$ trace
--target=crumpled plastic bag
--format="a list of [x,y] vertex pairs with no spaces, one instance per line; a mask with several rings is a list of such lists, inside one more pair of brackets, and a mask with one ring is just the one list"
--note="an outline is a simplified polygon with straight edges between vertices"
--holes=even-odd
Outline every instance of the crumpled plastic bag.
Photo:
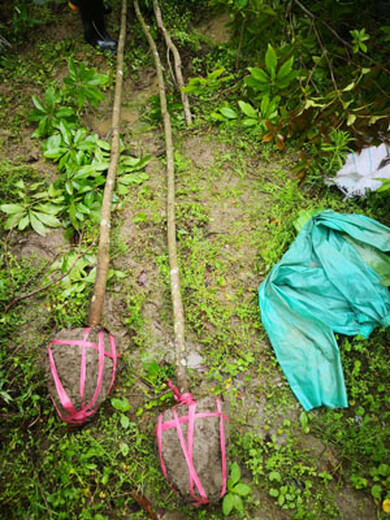
[[384,282],[390,278],[390,264],[386,253],[390,253],[390,229],[374,220],[358,214],[339,214],[329,209],[316,215],[307,222],[280,262],[273,267],[270,273],[259,289],[259,298],[261,318],[279,362],[294,393],[306,411],[322,405],[334,408],[348,406],[347,396],[339,350],[334,334],[357,335],[367,338],[377,325],[390,326],[390,293]]
[[344,166],[336,173],[336,177],[327,180],[325,184],[332,185],[336,185],[346,196],[346,198],[351,198],[357,196],[361,197],[366,195],[368,191],[375,191],[383,185],[382,181],[376,179],[390,179],[390,149],[383,143],[378,146],[373,146],[363,149],[360,154],[356,153],[352,153],[348,154]]

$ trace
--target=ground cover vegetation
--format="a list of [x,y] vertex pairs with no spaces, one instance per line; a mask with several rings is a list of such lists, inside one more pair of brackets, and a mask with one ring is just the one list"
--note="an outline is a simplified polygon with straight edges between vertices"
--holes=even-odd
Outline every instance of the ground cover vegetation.
[[[120,364],[114,391],[90,424],[78,429],[67,428],[57,417],[44,380],[44,349],[56,329],[84,325],[94,279],[101,199],[110,148],[110,108],[112,104],[115,58],[99,54],[82,41],[80,21],[60,2],[5,1],[0,16],[1,75],[0,186],[1,211],[0,306],[1,513],[4,518],[74,518],[102,520],[108,518],[149,518],[149,505],[165,519],[277,519],[386,518],[390,512],[389,417],[389,330],[377,329],[369,339],[338,337],[349,398],[349,409],[302,411],[283,376],[260,322],[256,288],[290,245],[306,218],[321,208],[365,214],[390,226],[389,183],[365,198],[349,200],[324,181],[338,170],[346,153],[386,137],[389,114],[389,28],[387,3],[261,0],[160,1],[165,23],[181,52],[194,123],[186,129],[180,98],[169,73],[170,59],[165,62],[169,92],[168,102],[175,131],[175,159],[177,174],[177,230],[192,384],[199,394],[222,394],[231,402],[231,440],[228,491],[221,504],[206,510],[183,505],[161,475],[153,437],[156,415],[173,401],[165,380],[174,373],[171,351],[172,325],[166,240],[164,161],[158,93],[148,46],[131,12],[125,62],[120,173],[115,194],[111,268],[105,306],[105,325],[119,338]],[[142,4],[156,40],[159,34],[148,2]],[[112,35],[118,30],[119,0],[109,22]]]

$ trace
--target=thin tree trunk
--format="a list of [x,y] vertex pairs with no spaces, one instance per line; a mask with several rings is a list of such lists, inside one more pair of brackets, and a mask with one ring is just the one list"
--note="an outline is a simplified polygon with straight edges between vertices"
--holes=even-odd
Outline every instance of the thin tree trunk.
[[96,279],[88,317],[88,325],[93,326],[98,325],[101,320],[109,266],[110,233],[111,221],[111,208],[116,175],[119,161],[120,148],[119,129],[121,98],[123,78],[124,44],[125,44],[126,26],[127,0],[122,0],[121,21],[121,26],[118,47],[116,77],[115,93],[112,118],[112,140],[110,161],[105,186],[101,212],[100,235],[98,251]]
[[179,270],[177,255],[175,214],[175,178],[172,131],[170,117],[167,106],[162,64],[154,41],[140,11],[138,0],[134,0],[135,11],[138,19],[146,36],[154,58],[158,79],[161,110],[163,118],[166,148],[167,174],[167,231],[170,273],[171,295],[172,303],[173,307],[176,374],[180,392],[183,393],[188,391],[188,383],[186,369],[186,352],[184,336],[184,315],[180,289]]
[[156,16],[157,24],[163,35],[168,49],[172,52],[174,59],[174,64],[176,81],[179,88],[183,106],[186,122],[188,126],[192,124],[192,116],[189,103],[187,94],[183,90],[184,86],[184,82],[182,72],[182,64],[180,54],[176,46],[172,40],[169,33],[164,25],[160,8],[157,0],[153,0],[153,8]]

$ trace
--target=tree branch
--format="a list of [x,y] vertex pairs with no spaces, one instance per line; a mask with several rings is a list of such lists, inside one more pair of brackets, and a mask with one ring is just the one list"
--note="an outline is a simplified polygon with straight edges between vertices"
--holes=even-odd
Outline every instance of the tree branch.
[[169,112],[168,113],[163,73],[163,69],[156,45],[144,20],[140,11],[138,0],[134,0],[135,12],[150,46],[154,60],[158,79],[161,110],[163,116],[166,150],[167,170],[167,183],[168,187],[167,198],[167,232],[172,303],[173,307],[174,327],[175,360],[176,366],[176,377],[178,381],[179,389],[181,393],[188,391],[188,383],[186,371],[186,351],[184,337],[184,314],[180,288],[179,269],[177,255],[175,211],[175,179],[173,145],[172,130]]
[[121,25],[118,47],[115,92],[112,119],[112,140],[110,161],[104,191],[101,213],[100,234],[97,262],[97,271],[92,299],[88,316],[88,325],[93,326],[98,325],[101,320],[109,266],[110,231],[111,223],[111,208],[116,175],[119,161],[120,147],[120,141],[119,128],[123,75],[124,47],[126,32],[126,24],[127,0],[122,0]]
[[183,90],[184,86],[184,82],[182,72],[182,64],[180,54],[176,46],[172,40],[169,33],[164,25],[160,8],[157,0],[153,0],[153,7],[157,22],[158,27],[162,33],[168,48],[172,52],[174,59],[175,78],[180,91],[186,122],[188,126],[192,124],[192,116],[188,99],[187,94]]

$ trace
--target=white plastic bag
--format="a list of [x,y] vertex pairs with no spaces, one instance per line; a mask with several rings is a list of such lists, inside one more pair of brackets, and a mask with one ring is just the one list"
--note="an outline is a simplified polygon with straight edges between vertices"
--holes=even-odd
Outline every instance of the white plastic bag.
[[349,198],[356,196],[365,196],[367,191],[375,191],[384,184],[378,178],[390,179],[390,149],[383,143],[378,146],[373,146],[363,149],[360,154],[356,153],[350,153],[347,157],[346,162],[342,168],[337,172],[336,177],[329,179],[325,182],[329,185],[335,185]]

